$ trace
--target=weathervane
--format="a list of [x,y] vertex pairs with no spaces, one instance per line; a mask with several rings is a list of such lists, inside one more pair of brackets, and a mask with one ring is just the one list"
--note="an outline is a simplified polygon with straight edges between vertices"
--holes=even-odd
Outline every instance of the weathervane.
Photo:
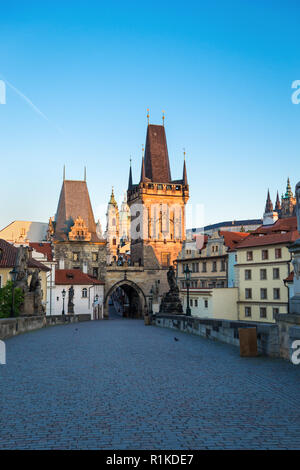
[[149,123],[150,116],[149,111],[149,107],[147,110],[147,116],[148,126],[150,122]]

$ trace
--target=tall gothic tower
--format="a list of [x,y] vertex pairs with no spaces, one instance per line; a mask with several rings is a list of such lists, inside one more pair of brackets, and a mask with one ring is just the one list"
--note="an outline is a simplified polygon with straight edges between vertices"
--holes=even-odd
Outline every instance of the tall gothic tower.
[[185,238],[185,206],[189,198],[189,188],[187,180],[186,166],[184,160],[182,180],[172,180],[171,175],[165,130],[164,126],[148,124],[145,149],[145,156],[142,157],[141,175],[139,184],[132,184],[132,172],[130,167],[127,201],[130,209],[131,217],[131,260],[135,263],[150,268],[165,268],[172,264],[177,258]]
[[112,190],[110,200],[108,204],[106,217],[107,217],[106,239],[107,241],[107,261],[109,265],[112,261],[117,261],[117,253],[120,241],[119,232],[119,212],[117,202],[116,202],[113,189]]

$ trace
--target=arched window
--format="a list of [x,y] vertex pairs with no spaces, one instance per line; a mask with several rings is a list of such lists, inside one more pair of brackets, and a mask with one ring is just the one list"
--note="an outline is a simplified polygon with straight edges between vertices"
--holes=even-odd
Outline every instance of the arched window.
[[83,288],[82,291],[82,296],[83,298],[87,298],[87,288]]

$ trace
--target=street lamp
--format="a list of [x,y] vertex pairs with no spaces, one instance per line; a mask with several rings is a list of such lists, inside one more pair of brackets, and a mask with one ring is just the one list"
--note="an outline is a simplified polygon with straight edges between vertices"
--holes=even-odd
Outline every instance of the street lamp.
[[149,312],[152,316],[153,312],[153,302],[154,290],[152,285],[150,292],[150,312]]
[[185,275],[187,290],[187,301],[186,314],[187,316],[191,316],[191,311],[189,303],[189,291],[191,275],[191,272],[189,268],[188,264],[187,264],[184,271]]
[[63,304],[62,315],[65,315],[64,306],[65,297],[66,293],[65,289],[64,288],[62,292]]
[[15,282],[17,278],[18,271],[15,266],[14,266],[12,270],[9,274],[11,275],[12,283],[12,301],[11,306],[10,317],[14,317],[15,316],[14,307],[14,296]]

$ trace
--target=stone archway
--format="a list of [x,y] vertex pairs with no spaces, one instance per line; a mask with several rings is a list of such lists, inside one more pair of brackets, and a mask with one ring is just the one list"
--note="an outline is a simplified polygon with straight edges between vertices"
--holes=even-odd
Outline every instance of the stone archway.
[[129,304],[128,317],[133,318],[143,318],[147,311],[147,304],[146,297],[144,293],[140,287],[132,281],[124,279],[114,284],[110,289],[109,289],[104,298],[104,315],[107,319],[109,316],[108,302],[110,297],[113,293],[118,287],[124,290],[129,300]]

